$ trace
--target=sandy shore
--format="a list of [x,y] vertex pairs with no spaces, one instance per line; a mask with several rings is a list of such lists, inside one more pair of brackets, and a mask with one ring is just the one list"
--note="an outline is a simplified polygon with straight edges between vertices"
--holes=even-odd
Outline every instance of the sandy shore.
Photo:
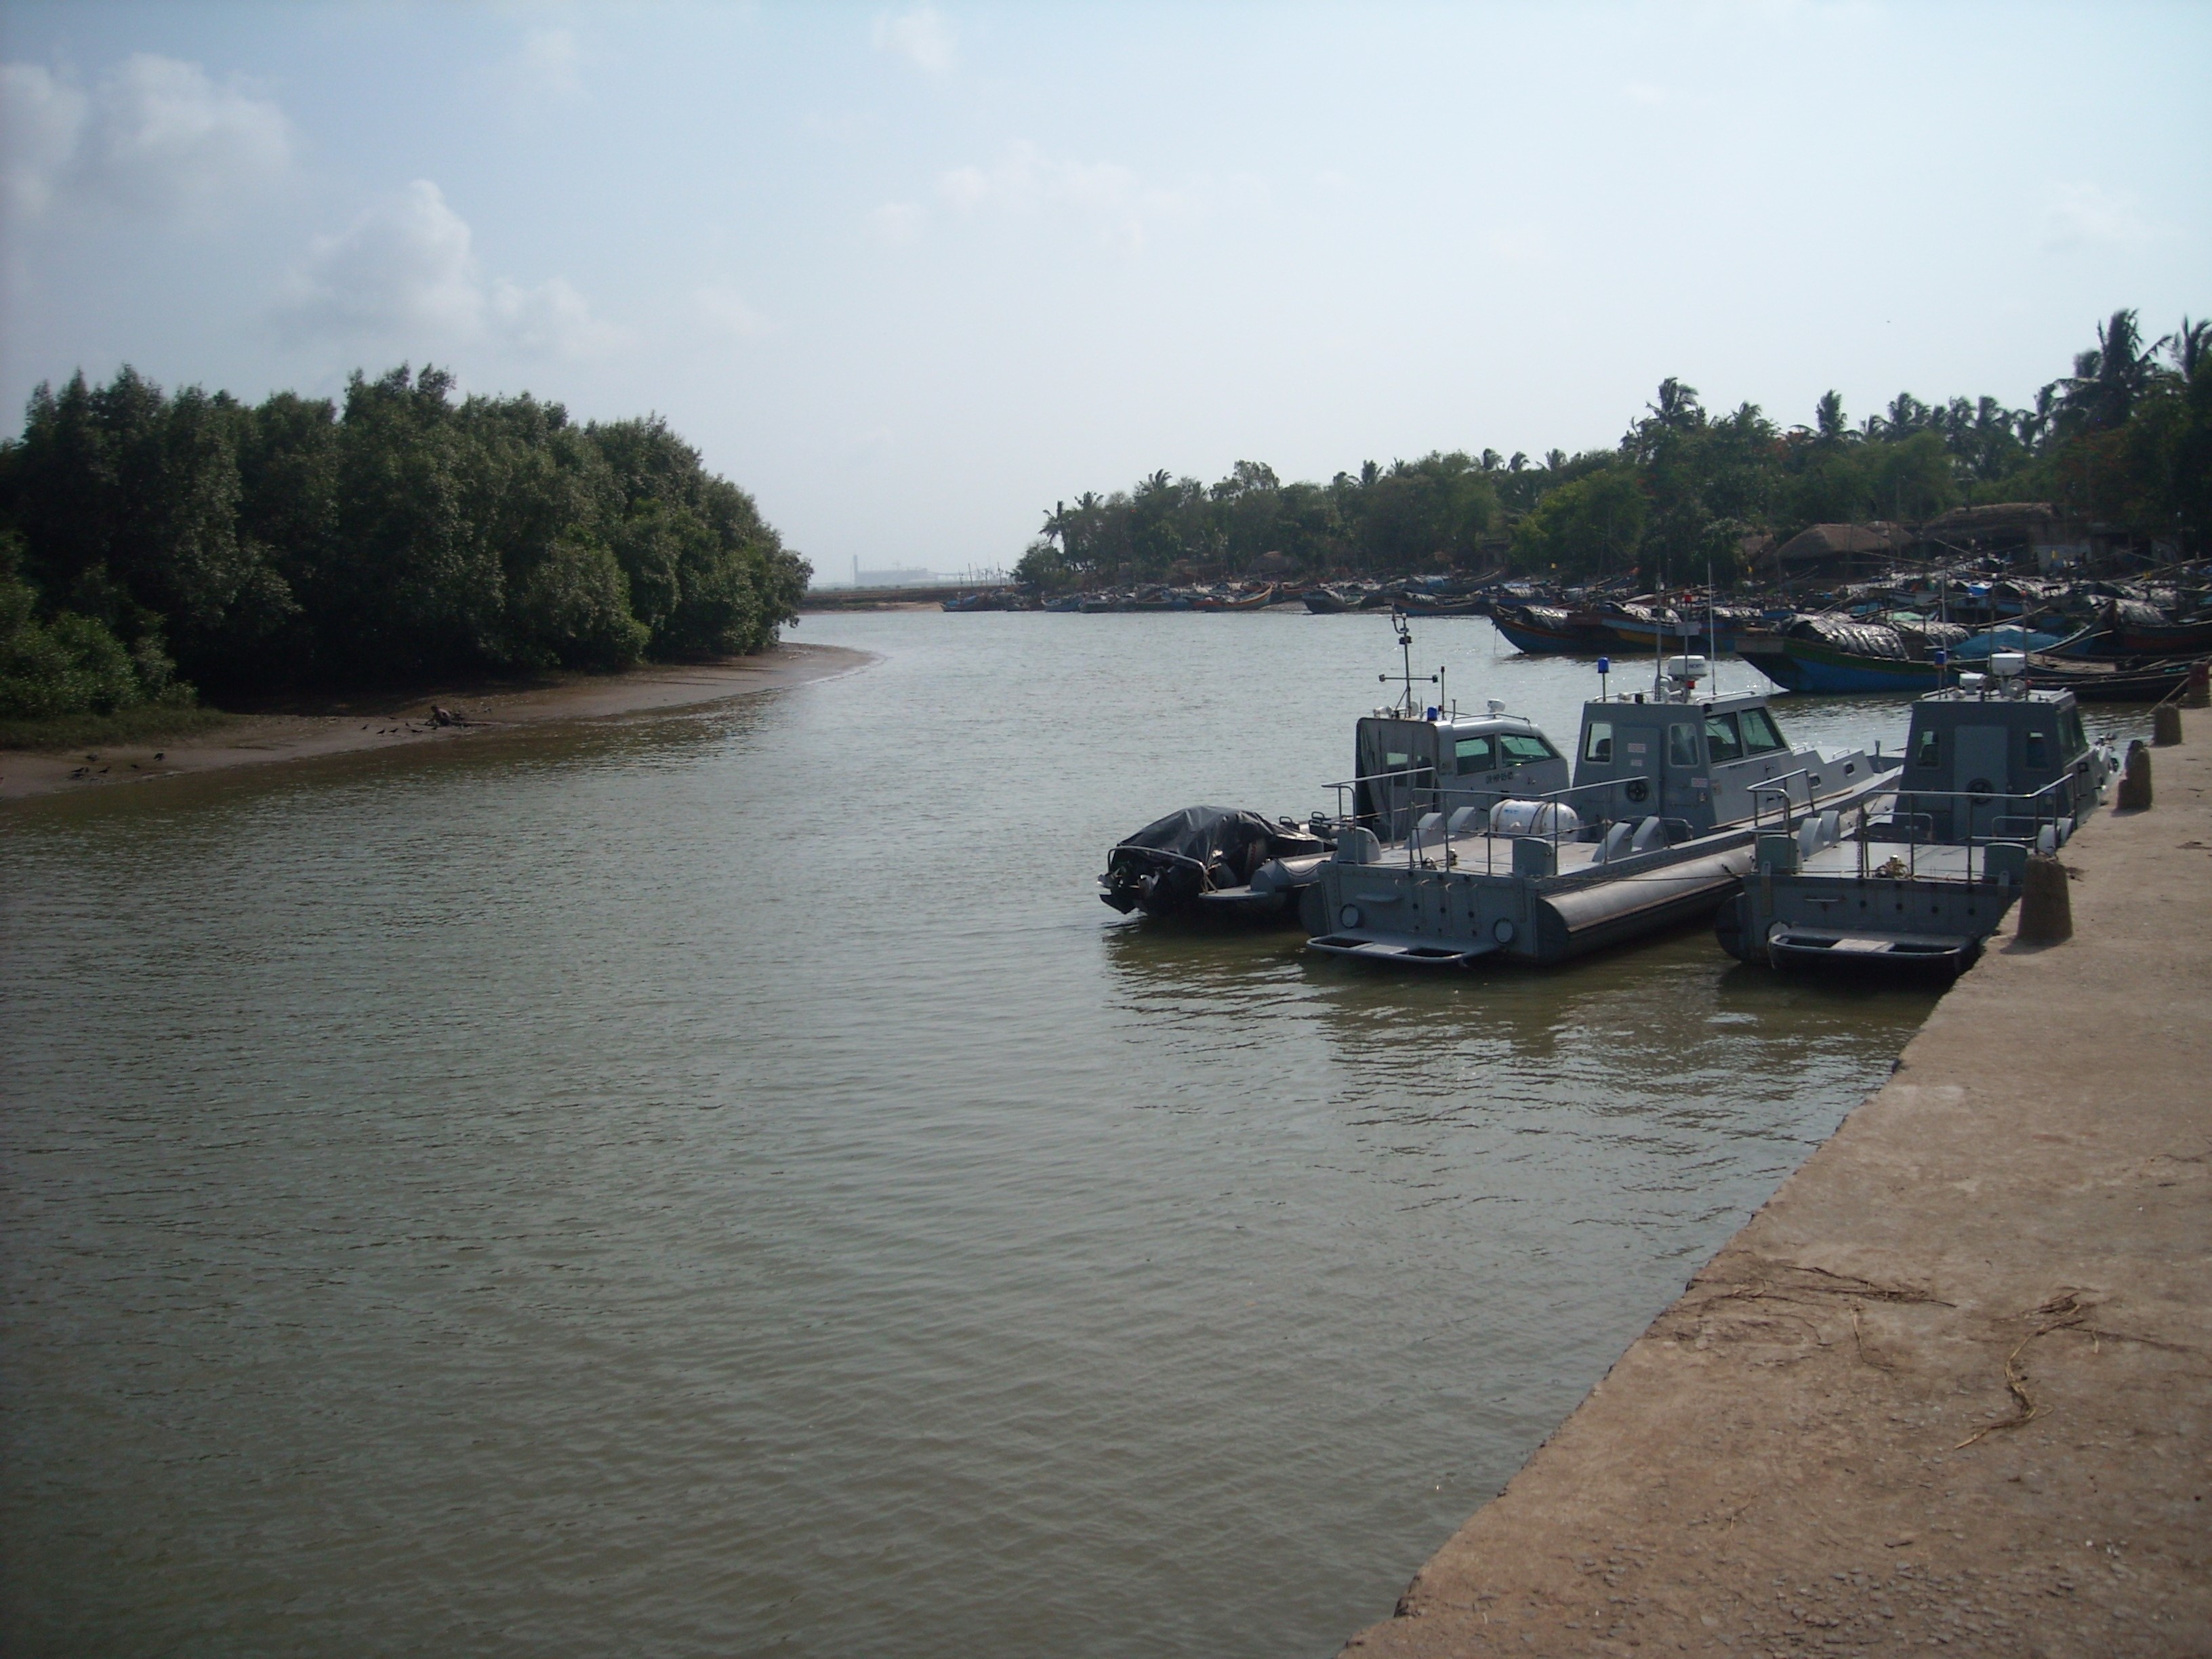
[[[313,713],[269,713],[240,716],[211,731],[161,743],[100,747],[73,752],[0,750],[0,800],[27,799],[69,791],[349,752],[461,739],[473,734],[531,726],[680,708],[834,677],[875,660],[869,653],[829,646],[784,644],[768,653],[706,664],[654,665],[614,675],[551,673],[522,684],[465,685],[413,697],[364,698],[324,705]],[[438,709],[452,717],[452,724],[440,723]]]
[[2067,848],[2075,937],[2042,950],[2020,946],[2010,922],[1905,1051],[1897,1072],[1700,1273],[1511,1482],[1419,1571],[1394,1618],[1353,1638],[1346,1656],[1421,1659],[1479,1655],[1923,1653],[2164,1659],[2212,1655],[2212,714],[2191,713],[2192,742],[2154,751],[2155,806],[2093,817]]

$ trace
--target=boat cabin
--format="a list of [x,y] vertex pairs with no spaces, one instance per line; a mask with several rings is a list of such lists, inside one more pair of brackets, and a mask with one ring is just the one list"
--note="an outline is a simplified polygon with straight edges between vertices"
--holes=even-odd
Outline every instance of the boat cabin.
[[1403,840],[1419,815],[1440,811],[1449,816],[1472,807],[1481,812],[1507,797],[1540,796],[1568,787],[1569,763],[1532,720],[1498,712],[1477,716],[1432,709],[1424,718],[1385,712],[1357,721],[1354,816],[1386,842]]
[[2032,690],[2002,678],[1923,696],[1913,703],[1894,818],[1920,839],[1948,844],[1988,838],[2034,840],[2042,824],[2079,816],[2081,794],[2094,793],[2087,761],[2089,744],[2073,693],[2067,690]]
[[1640,694],[1595,700],[1584,705],[1571,803],[1583,821],[1653,817],[1685,822],[1694,833],[1753,817],[1755,805],[1771,810],[1781,805],[1779,793],[1754,796],[1759,787],[1787,779],[1791,799],[1802,804],[1811,795],[1850,783],[1863,770],[1862,758],[1850,756],[1832,763],[1838,775],[1826,779],[1817,750],[1794,751],[1761,693],[1748,693],[1698,700],[1649,699]]

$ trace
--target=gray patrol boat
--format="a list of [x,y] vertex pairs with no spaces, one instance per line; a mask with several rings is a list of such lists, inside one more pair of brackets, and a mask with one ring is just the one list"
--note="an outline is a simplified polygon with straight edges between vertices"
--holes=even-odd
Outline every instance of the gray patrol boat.
[[[1334,787],[1348,807],[1299,902],[1311,950],[1328,956],[1409,966],[1461,965],[1493,956],[1530,963],[1550,963],[1707,915],[1739,889],[1759,831],[1806,814],[1852,809],[1898,761],[1790,747],[1760,694],[1698,695],[1711,670],[1704,657],[1674,657],[1657,672],[1651,694],[1601,695],[1584,706],[1570,782],[1567,761],[1530,722],[1516,721],[1516,737],[1466,730],[1445,709],[1383,709],[1358,722],[1355,777]],[[1543,757],[1501,779],[1496,763],[1515,742],[1542,745]]]
[[[1114,846],[1099,881],[1101,900],[1122,914],[1229,917],[1266,922],[1298,921],[1318,931],[1311,894],[1351,820],[1316,811],[1305,822],[1229,807],[1194,806],[1158,819]],[[1379,678],[1403,681],[1399,702],[1358,722],[1357,768],[1362,771],[1407,765],[1400,727],[1425,731],[1423,754],[1437,748],[1453,757],[1451,799],[1455,809],[1488,806],[1512,797],[1562,790],[1569,782],[1567,762],[1533,722],[1492,702],[1484,714],[1465,713],[1444,698],[1444,672],[1418,677],[1411,666],[1412,636],[1406,617],[1393,612],[1403,673]],[[1395,811],[1402,820],[1405,791],[1383,783],[1385,793],[1362,793],[1358,809],[1370,823]],[[1437,685],[1439,705],[1424,709],[1414,687]]]
[[1956,972],[1970,963],[2021,891],[2030,852],[2054,852],[2101,801],[2116,765],[2106,747],[2089,744],[2071,690],[2028,690],[2021,653],[1995,653],[1990,675],[1962,674],[1959,688],[1934,691],[1914,702],[1902,770],[1853,813],[1806,811],[1757,838],[1754,872],[1715,919],[1723,946],[1743,961],[1778,966],[1805,963]]

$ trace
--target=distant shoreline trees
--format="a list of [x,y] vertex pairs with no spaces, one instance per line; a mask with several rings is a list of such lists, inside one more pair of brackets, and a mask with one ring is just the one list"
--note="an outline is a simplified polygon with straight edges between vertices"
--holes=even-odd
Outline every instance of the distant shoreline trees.
[[2201,553],[2212,536],[2212,324],[2185,320],[2177,333],[2147,342],[2133,311],[2121,310],[2097,329],[2097,346],[2075,356],[2073,373],[2042,388],[2031,409],[2009,409],[1990,396],[1929,404],[1906,392],[1855,428],[1832,391],[1819,400],[1810,424],[1782,429],[1755,404],[1714,415],[1683,382],[1669,378],[1616,447],[1574,455],[1451,452],[1337,474],[1327,483],[1280,483],[1271,467],[1244,460],[1213,485],[1158,471],[1129,489],[1059,503],[1017,566],[1016,579],[1046,592],[1250,572],[1271,552],[1307,574],[1494,568],[1580,579],[1620,574],[1737,574],[1746,538],[1787,538],[1813,523],[1887,520],[1919,523],[1953,507],[2033,498]]
[[450,374],[400,367],[373,380],[356,372],[340,404],[279,392],[256,406],[194,386],[169,395],[125,366],[108,385],[41,385],[31,397],[21,438],[0,443],[0,714],[106,713],[151,700],[191,701],[191,685],[219,696],[359,687],[469,672],[621,666],[639,660],[749,653],[765,647],[795,615],[811,568],[786,548],[744,490],[706,470],[698,453],[657,417],[577,426],[561,405],[526,396],[453,398]]

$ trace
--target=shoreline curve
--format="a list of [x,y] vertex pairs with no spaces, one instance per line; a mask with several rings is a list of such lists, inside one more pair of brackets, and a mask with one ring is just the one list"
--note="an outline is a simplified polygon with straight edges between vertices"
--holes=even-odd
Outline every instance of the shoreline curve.
[[[323,712],[244,714],[211,731],[170,740],[111,745],[84,750],[0,750],[0,802],[36,799],[83,790],[257,765],[453,740],[479,732],[681,709],[840,677],[882,660],[878,653],[837,646],[782,643],[768,652],[702,663],[651,665],[611,676],[556,672],[523,682],[474,682],[422,696],[367,696],[319,705]],[[453,719],[439,725],[434,711],[442,708]]]

